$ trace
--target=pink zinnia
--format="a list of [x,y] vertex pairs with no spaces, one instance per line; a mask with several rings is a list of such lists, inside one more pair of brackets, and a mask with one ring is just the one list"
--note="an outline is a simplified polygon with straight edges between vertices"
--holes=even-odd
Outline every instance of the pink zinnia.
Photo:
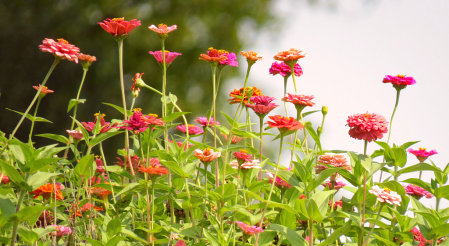
[[217,121],[214,121],[214,118],[211,117],[209,120],[209,122],[207,121],[207,117],[198,117],[193,121],[195,121],[201,125],[203,127],[210,127],[215,125],[219,125],[221,124]]
[[334,184],[332,181],[327,181],[322,184],[322,186],[327,187],[331,190],[334,189],[338,191],[340,189],[346,186],[346,184],[345,183],[340,181],[336,182],[334,180]]
[[[294,187],[286,181],[281,178],[278,176],[277,175],[275,181],[274,178],[274,174],[270,172],[268,172],[266,173],[269,178],[269,183],[273,184],[272,183],[274,182],[274,185],[279,188],[282,189],[286,189]],[[290,168],[285,169],[288,171],[289,171],[292,169]]]
[[428,241],[424,237],[420,231],[420,230],[415,227],[410,230],[410,231],[413,235],[414,236],[414,240],[419,242],[419,245],[417,246],[426,246]]
[[207,164],[220,157],[221,156],[221,152],[216,152],[213,150],[209,148],[207,148],[204,150],[196,149],[193,154],[196,157],[202,162]]
[[[316,167],[316,174],[318,174],[329,167],[329,166],[338,167],[342,167],[347,170],[352,170],[351,166],[348,162],[344,155],[337,155],[328,154],[324,155],[321,155],[318,160],[318,164],[319,163]],[[335,179],[340,177],[338,173],[334,173],[330,178],[331,180],[335,180]]]
[[395,204],[399,206],[400,206],[400,203],[402,200],[401,196],[396,192],[392,191],[388,189],[382,189],[377,186],[373,186],[371,190],[369,192],[377,196],[377,200],[383,203],[385,202],[389,204]]
[[[111,124],[110,122],[106,122],[104,118],[105,114],[101,114],[100,117],[100,124],[101,128],[100,133],[105,133],[109,131],[118,125],[117,123]],[[81,122],[81,123],[87,131],[92,132],[97,122],[97,117],[99,114],[97,113],[93,115],[95,116],[95,118],[94,122]]]
[[315,98],[314,97],[313,95],[302,95],[291,93],[287,93],[283,99],[282,97],[282,101],[286,102],[290,102],[296,105],[300,105],[306,107],[306,106],[310,106],[310,107],[315,105],[315,102],[311,101]]
[[124,18],[114,18],[112,19],[108,18],[102,22],[97,23],[103,28],[103,29],[109,33],[114,37],[121,36],[128,36],[131,31],[136,28],[136,27],[141,25],[141,21],[136,19],[134,19],[130,21],[125,21]]
[[396,76],[386,75],[382,82],[385,83],[391,83],[396,87],[404,88],[408,85],[412,85],[416,83],[415,79],[412,77],[406,77],[406,75],[398,75]]
[[[204,131],[201,127],[193,125],[188,125],[189,136],[190,135],[196,135],[203,134],[204,132]],[[184,133],[188,132],[187,131],[187,129],[186,125],[179,125],[175,128],[177,129]]]
[[252,169],[257,168],[255,169],[261,168],[260,165],[260,161],[258,160],[248,160],[244,162],[239,166],[239,162],[236,160],[234,160],[230,162],[230,166],[234,169],[239,169],[240,166],[240,170],[243,171]]
[[254,96],[256,97],[251,97],[251,101],[255,104],[246,104],[246,106],[251,108],[258,116],[263,118],[264,117],[275,108],[280,106],[274,103],[270,103],[274,100],[276,100],[276,98],[267,96]]
[[418,150],[414,150],[411,148],[410,147],[407,151],[412,154],[415,155],[420,162],[424,162],[428,157],[433,155],[438,154],[435,150],[427,151],[426,148],[419,148]]
[[242,230],[244,235],[251,236],[258,233],[264,232],[262,228],[255,226],[251,226],[242,222],[238,221],[234,222],[237,223]]
[[69,227],[62,226],[58,225],[51,225],[57,229],[57,231],[56,232],[52,232],[52,235],[54,235],[58,237],[65,236],[63,235],[68,235],[72,233],[72,229]]
[[66,130],[68,134],[74,138],[74,139],[81,140],[83,137],[83,133],[81,131],[73,130]]
[[235,53],[231,52],[224,55],[228,58],[226,60],[222,61],[221,61],[217,64],[224,66],[228,65],[231,66],[238,67],[238,62],[236,60],[237,58]]
[[348,117],[347,124],[350,127],[349,134],[352,138],[368,141],[368,142],[375,141],[383,137],[383,134],[388,132],[388,123],[383,116],[374,113],[372,114],[366,113],[364,114],[357,114]]
[[250,161],[250,160],[252,157],[252,155],[247,153],[247,151],[245,150],[239,150],[238,152],[234,152],[234,154],[233,154],[238,161],[241,162]]
[[80,49],[74,45],[70,44],[69,43],[69,42],[63,39],[58,39],[58,43],[52,39],[46,38],[43,41],[42,45],[39,45],[40,50],[44,52],[48,52],[62,59],[66,59],[70,61],[74,61],[78,64],[78,57],[77,55],[80,51]]
[[412,184],[408,184],[410,185],[404,186],[406,193],[407,194],[412,196],[416,198],[417,199],[419,199],[424,196],[427,198],[432,198],[433,196],[433,194],[432,194],[426,190],[418,186]]
[[336,201],[332,204],[332,202],[330,199],[328,204],[329,208],[331,206],[333,206],[333,209],[336,210],[339,208],[337,207],[341,207],[341,209],[343,205],[342,200]]
[[164,24],[159,24],[157,27],[154,25],[149,26],[148,28],[153,31],[157,33],[157,34],[161,36],[168,35],[168,33],[177,29],[177,25],[170,26],[170,27]]
[[123,120],[124,124],[123,122],[121,126],[118,126],[119,129],[126,129],[133,132],[133,133],[137,135],[138,134],[145,131],[148,127],[148,124],[144,121],[141,119],[143,115],[141,112],[141,109],[134,109],[134,113],[133,114],[130,118],[130,120]]
[[[167,51],[166,49],[165,54],[166,54],[165,59],[166,64],[171,64],[176,57],[183,54],[180,53]],[[162,51],[150,51],[149,54],[153,55],[155,59],[156,59],[158,63],[163,63],[163,58]]]
[[[277,63],[279,62],[273,62],[269,70],[269,73],[273,75],[275,75],[279,74],[284,77],[292,75],[291,74],[291,68],[284,62]],[[303,72],[301,67],[299,64],[295,64],[294,69],[295,76],[299,77],[299,76],[303,75]]]

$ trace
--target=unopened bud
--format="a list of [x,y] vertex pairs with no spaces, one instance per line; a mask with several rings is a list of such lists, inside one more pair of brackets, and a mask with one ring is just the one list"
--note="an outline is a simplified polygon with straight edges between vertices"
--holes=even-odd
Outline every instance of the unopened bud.
[[297,140],[295,141],[297,145],[301,145],[301,141],[299,139],[295,139]]
[[247,89],[246,87],[246,96],[249,98],[251,98],[254,93],[254,91],[252,87],[248,87]]
[[133,98],[137,98],[139,95],[139,91],[137,90],[133,91],[132,92],[132,96]]
[[324,116],[327,115],[328,111],[328,107],[327,106],[323,106],[321,112],[322,110],[322,113]]
[[321,134],[323,130],[321,126],[318,126],[317,131],[318,135],[322,135]]

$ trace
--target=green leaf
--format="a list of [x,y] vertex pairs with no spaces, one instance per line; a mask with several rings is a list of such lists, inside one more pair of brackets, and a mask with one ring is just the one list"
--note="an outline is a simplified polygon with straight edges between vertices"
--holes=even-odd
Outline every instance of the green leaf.
[[277,174],[277,176],[278,176],[289,183],[290,184],[296,187],[301,187],[301,185],[297,179],[294,173],[290,171],[284,170],[279,170]]
[[66,144],[68,143],[68,139],[65,136],[61,135],[54,134],[50,134],[46,133],[48,134],[39,134],[35,136],[37,136],[46,138],[58,141],[58,142],[62,142],[62,143]]
[[147,241],[141,238],[133,232],[124,228],[122,228],[122,233],[129,236],[134,239],[142,243],[146,244],[147,242]]
[[264,231],[264,232],[260,234],[258,243],[259,243],[260,246],[267,246],[272,245],[274,238],[277,234],[277,232],[273,231]]
[[357,177],[350,172],[344,169],[341,170],[337,172],[350,183],[354,186],[356,186],[356,187],[360,185],[359,179],[357,179]]
[[78,127],[81,131],[83,134],[84,140],[89,147],[89,133],[81,123],[77,120],[72,117],[73,121],[74,120]]
[[51,232],[56,231],[58,230],[54,227],[52,226],[48,226],[44,229],[45,228],[34,228],[33,231],[37,233],[39,236],[40,239],[41,237],[46,235],[50,233]]
[[208,240],[211,246],[221,246],[218,240],[217,239],[218,237],[213,235],[205,228],[204,227],[203,232],[204,234]]
[[292,213],[287,210],[281,210],[279,221],[280,224],[293,230],[296,228],[296,217],[294,213]]
[[15,213],[15,206],[13,202],[9,199],[5,199],[0,197],[0,206],[1,216],[2,216],[7,219],[7,218]]
[[48,179],[49,179],[52,177],[60,175],[60,173],[55,173],[41,172],[37,172],[29,177],[27,180],[28,185],[33,189],[31,190],[35,190],[44,184],[47,183]]
[[303,117],[305,117],[312,114],[317,112],[321,112],[321,110],[313,110],[315,111],[310,111],[303,113],[302,114]]
[[20,239],[28,243],[33,244],[38,240],[39,240],[39,235],[35,232],[28,228],[23,226],[19,226],[18,231],[18,233],[20,237]]
[[114,237],[115,235],[119,235],[122,229],[121,227],[121,223],[119,219],[116,218],[112,220],[107,224],[107,232],[109,236],[110,237]]
[[183,115],[189,114],[191,112],[175,112],[161,119],[163,120],[163,121],[167,123],[171,122],[177,118]]
[[258,140],[261,141],[259,137],[254,134],[255,133],[244,131],[245,130],[234,129],[236,128],[232,129],[232,133],[233,133],[239,136],[249,138],[253,138]]
[[103,243],[100,242],[100,241],[85,237],[79,236],[81,239],[85,240],[91,244],[93,246],[104,246]]
[[12,166],[0,159],[0,166],[2,170],[3,173],[9,176],[9,179],[14,183],[20,187],[29,191],[33,191],[31,189],[25,181],[18,171]]
[[436,189],[434,194],[436,198],[440,198],[447,197],[449,196],[449,185],[445,185],[447,186],[443,186],[439,187]]
[[88,179],[92,177],[95,170],[93,166],[94,162],[94,155],[92,154],[93,155],[84,156],[77,164],[74,169],[75,174],[81,177],[81,178],[85,178]]
[[[32,121],[34,120],[34,121],[39,122],[43,122],[54,123],[44,118],[40,117],[35,117],[29,114],[27,114],[26,117],[27,118]],[[12,111],[21,115],[23,115],[25,114],[11,109],[5,108],[8,110]]]
[[312,183],[308,185],[307,190],[310,191],[314,190],[316,188],[324,182],[327,178],[343,169],[341,168],[330,168],[323,170],[319,175],[315,177],[315,179]]
[[319,137],[313,128],[312,124],[309,122],[305,122],[305,126],[307,130],[311,136],[314,140],[318,147],[318,150],[321,151],[322,149],[320,139]]
[[361,164],[365,169],[366,170],[369,172],[371,172],[372,161],[371,157],[362,155],[359,155],[358,157]]
[[336,193],[336,190],[331,190],[327,191],[320,191],[313,194],[311,198],[313,200],[316,202],[319,208],[320,212],[323,217],[326,217],[327,212],[329,205],[328,206],[329,202],[328,197],[331,195]]
[[[101,103],[109,106],[110,106],[114,108],[118,111],[124,115],[124,112],[123,107],[120,107],[113,104],[107,103]],[[134,113],[130,110],[127,110],[127,115],[131,115]]]
[[131,183],[127,185],[126,184],[125,188],[123,188],[120,192],[116,193],[116,195],[114,196],[118,197],[123,194],[124,194],[129,191],[131,191],[129,190],[135,191],[135,187],[140,185],[138,184],[140,183]]
[[397,176],[407,173],[421,171],[429,171],[440,172],[442,171],[438,168],[426,163],[422,163],[422,162],[415,165],[410,166],[402,169],[397,172]]
[[389,189],[396,192],[403,197],[406,195],[406,192],[404,188],[399,182],[393,180],[385,182],[381,183],[380,184],[380,185]]
[[28,163],[29,171],[31,173],[33,173],[48,165],[50,165],[62,159],[63,158],[42,158],[44,159],[39,159]]
[[343,235],[350,231],[352,222],[350,219],[349,221],[345,223],[345,225],[341,227],[336,230],[324,241],[317,245],[320,246],[326,246],[332,244],[337,240]]
[[83,105],[86,100],[87,99],[81,99],[77,100],[75,99],[71,99],[69,102],[68,106],[67,113],[70,112],[71,109],[76,105],[80,104],[81,102]]
[[180,176],[184,178],[188,178],[189,176],[176,162],[170,161],[161,161],[162,164],[167,167],[172,171],[179,175]]
[[289,242],[292,246],[307,246],[308,244],[302,236],[301,236],[295,231],[291,229],[281,225],[277,224],[270,224],[270,229],[277,231],[282,233],[282,234]]
[[404,149],[405,150],[406,150],[411,146],[421,141],[410,141],[412,142],[407,142],[401,145],[400,148]]
[[[20,150],[17,149],[13,150],[12,148],[13,154],[16,154],[20,155],[20,153],[17,153],[21,151],[22,153],[24,158],[25,158],[26,163],[28,163],[34,160],[34,157],[32,151],[29,146],[20,141],[16,139],[13,139],[9,141],[9,146],[10,148],[16,146],[16,145],[20,147]],[[24,164],[24,162],[20,161]]]
[[40,215],[42,212],[43,211],[47,209],[46,207],[42,206],[29,206],[25,207],[18,212],[12,215],[8,218],[8,221],[12,222],[13,221],[18,221],[22,222],[23,221],[27,221],[36,216],[36,215]]
[[127,238],[120,236],[115,236],[113,237],[109,240],[108,241],[105,245],[106,246],[114,246],[118,245],[118,243],[125,240]]
[[90,140],[89,145],[92,148],[103,141],[109,138],[124,132],[125,131],[117,131],[115,132],[108,132],[97,135],[96,137]]

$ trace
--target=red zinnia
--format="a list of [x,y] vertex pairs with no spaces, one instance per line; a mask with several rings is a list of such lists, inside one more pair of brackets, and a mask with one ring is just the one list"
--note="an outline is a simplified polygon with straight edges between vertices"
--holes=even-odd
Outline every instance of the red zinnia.
[[30,192],[31,195],[35,195],[33,198],[35,199],[40,196],[42,196],[44,200],[48,200],[49,198],[53,198],[53,200],[56,196],[56,200],[60,201],[60,200],[64,199],[64,198],[61,191],[64,187],[63,186],[59,184],[55,184],[55,186],[52,185],[54,184],[48,183],[46,184],[41,186],[37,189],[34,191]]
[[227,56],[228,52],[224,50],[218,50],[211,47],[211,49],[210,47],[208,52],[207,50],[207,55],[205,54],[201,54],[199,59],[214,63],[217,62],[224,61],[228,59]]
[[245,150],[239,150],[239,152],[234,152],[234,155],[237,160],[238,160],[239,164],[242,164],[244,162],[251,161],[252,155],[247,153],[247,151]]
[[[105,114],[101,114],[100,117],[100,124],[101,128],[100,133],[105,133],[109,131],[113,128],[114,128],[118,125],[117,123],[111,124],[110,122],[106,122],[104,118]],[[87,131],[92,132],[97,122],[97,117],[99,114],[100,113],[96,113],[95,115],[94,113],[95,118],[94,122],[81,122],[81,123]]]
[[269,118],[274,121],[269,121],[264,124],[268,124],[271,128],[278,128],[281,133],[282,133],[288,130],[293,131],[298,129],[301,130],[303,129],[303,126],[301,122],[297,121],[292,117],[286,117],[278,115],[274,115],[276,116],[269,116]]
[[280,106],[274,103],[270,103],[274,100],[276,100],[276,98],[267,96],[256,96],[251,98],[251,101],[255,104],[246,104],[246,106],[251,108],[259,117],[264,117],[275,108]]
[[42,52],[48,52],[62,59],[66,59],[70,61],[74,61],[78,64],[78,57],[77,55],[80,51],[80,49],[74,45],[70,44],[69,43],[69,42],[63,39],[58,39],[58,42],[54,41],[53,39],[45,38],[42,45],[38,45]]
[[388,123],[383,116],[374,113],[372,114],[366,113],[364,114],[357,114],[348,117],[347,124],[350,127],[349,134],[352,138],[368,141],[368,142],[375,141],[383,137],[383,134],[388,132]]
[[121,36],[128,36],[131,31],[136,27],[141,25],[141,21],[136,19],[134,19],[130,21],[125,21],[124,18],[114,18],[112,19],[108,18],[102,22],[99,22],[100,26],[114,37]]

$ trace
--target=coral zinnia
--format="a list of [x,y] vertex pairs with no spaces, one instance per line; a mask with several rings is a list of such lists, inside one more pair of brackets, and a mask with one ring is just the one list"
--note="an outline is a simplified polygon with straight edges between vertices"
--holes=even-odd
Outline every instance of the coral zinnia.
[[304,50],[300,49],[291,48],[290,50],[281,51],[277,53],[274,57],[274,59],[280,61],[284,61],[287,65],[291,66],[290,65],[289,63],[296,64],[296,63],[298,59],[306,57],[307,55]]
[[[99,187],[90,187],[92,188],[87,188],[88,192],[91,194],[97,195],[98,196],[103,200],[107,200],[108,195],[112,193],[112,192],[106,189]],[[107,182],[103,183],[106,184],[110,184]]]
[[165,122],[160,118],[158,118],[158,115],[154,114],[148,114],[150,115],[140,117],[142,118],[140,119],[147,124],[149,128],[153,128],[155,126],[163,126]]
[[206,54],[201,54],[199,59],[207,61],[213,63],[217,63],[221,61],[225,61],[228,59],[227,56],[228,52],[224,50],[218,50],[211,47],[207,52],[207,56]]
[[[239,137],[235,135],[232,135],[231,140],[231,144],[236,144],[242,140],[243,138],[244,137]],[[227,135],[223,133],[221,133],[222,137],[223,135],[227,142],[228,138],[228,135]]]
[[242,230],[243,234],[245,234],[247,236],[251,236],[258,233],[264,232],[262,228],[255,226],[251,226],[242,222],[238,221],[234,222],[237,223]]
[[400,203],[402,200],[401,196],[396,192],[390,190],[386,188],[387,189],[382,189],[377,186],[373,186],[372,188],[373,189],[369,191],[370,193],[376,195],[379,202],[391,204],[395,204],[399,206],[400,206]]
[[148,127],[148,124],[144,121],[142,120],[142,116],[141,109],[136,108],[134,111],[133,115],[130,118],[130,120],[123,120],[124,123],[120,126],[119,126],[116,128],[122,129],[126,129],[131,131],[136,135],[140,133],[145,131]]
[[296,105],[305,106],[303,107],[309,106],[311,106],[310,107],[315,105],[315,102],[311,101],[315,98],[314,97],[313,95],[302,95],[291,93],[287,93],[283,99],[282,97],[282,101],[286,102],[290,102]]
[[[279,62],[281,63],[275,62],[273,62],[269,70],[269,73],[273,75],[275,75],[279,74],[284,77],[289,77],[291,74],[291,68],[284,62]],[[299,77],[299,76],[303,75],[303,72],[301,67],[299,64],[295,64],[294,69],[295,76]]]
[[154,166],[150,165],[150,166],[146,168],[144,167],[139,167],[139,171],[142,173],[148,173],[151,179],[153,178],[167,174],[169,174],[169,171],[165,168],[161,166]]
[[53,90],[49,90],[47,86],[43,86],[43,89],[41,84],[39,84],[39,86],[33,86],[33,88],[39,91],[40,88],[42,88],[42,89],[39,95],[40,98],[44,97],[47,93],[51,93],[55,92]]
[[96,61],[96,57],[95,56],[91,56],[86,54],[78,53],[77,56],[81,62],[82,67],[87,70],[94,61]]
[[293,131],[298,129],[301,130],[303,129],[303,126],[301,122],[297,121],[292,117],[286,117],[278,115],[274,115],[276,116],[269,116],[269,118],[274,121],[269,121],[264,124],[268,124],[271,128],[278,128],[281,133],[281,134],[286,132],[288,130]]
[[246,104],[246,106],[251,108],[258,116],[263,118],[264,117],[275,108],[279,106],[274,103],[270,103],[274,100],[276,100],[276,98],[267,96],[256,96],[251,98],[251,101],[255,104]]
[[209,122],[207,121],[207,117],[198,117],[193,121],[195,121],[201,125],[203,127],[210,127],[216,125],[220,125],[218,121],[214,121],[214,119],[212,116],[209,120]]
[[55,199],[59,201],[63,199],[64,199],[61,190],[65,187],[57,183],[53,186],[53,184],[49,183],[46,184],[41,186],[37,189],[29,193],[34,196],[33,198],[35,199],[40,196],[42,196],[44,200],[48,200],[50,198],[57,198]]
[[253,94],[249,97],[261,96],[263,95],[260,90],[256,87],[246,87],[246,93],[244,93],[244,87],[238,90],[236,89],[230,93],[230,97],[232,97],[233,98],[229,99],[231,105],[232,104],[240,103],[242,100],[243,97],[243,102],[245,105],[248,104],[248,91],[251,90],[252,90]]
[[259,60],[259,61],[262,60],[262,56],[258,56],[257,57],[258,53],[251,51],[245,51],[247,52],[241,51],[240,55],[245,56],[248,62],[252,61],[252,63],[253,63]]
[[375,141],[383,137],[383,134],[388,132],[388,123],[383,116],[374,113],[372,114],[366,113],[364,114],[357,114],[348,117],[347,124],[350,127],[349,134],[352,138],[368,141],[368,142]]
[[234,152],[233,154],[238,161],[240,165],[241,164],[244,162],[251,161],[252,155],[247,153],[247,151],[245,150],[241,150],[237,152]]
[[[177,56],[182,55],[181,53],[173,52],[172,52],[165,50],[165,63],[168,65],[170,65],[174,60]],[[150,51],[149,54],[153,55],[155,59],[156,59],[158,63],[163,63],[163,58],[162,51],[154,51],[156,52]]]
[[407,194],[412,196],[417,199],[419,199],[424,196],[427,198],[432,198],[433,196],[433,194],[426,190],[418,186],[412,184],[408,184],[410,185],[404,186],[406,193]]
[[207,148],[204,150],[196,149],[193,154],[196,157],[203,163],[206,164],[208,164],[221,156],[221,152],[216,152],[213,150],[209,148]]
[[46,38],[43,40],[43,44],[39,45],[40,50],[44,52],[48,52],[62,59],[66,59],[70,61],[74,61],[78,64],[78,57],[77,55],[80,51],[80,49],[74,45],[70,44],[69,43],[69,42],[63,39],[58,39],[58,43],[52,39]]
[[[204,131],[201,127],[193,125],[188,125],[189,136],[190,135],[196,135],[203,134],[204,132]],[[187,131],[187,129],[186,125],[179,125],[175,128],[177,129],[184,133],[188,132]]]
[[[316,174],[320,173],[324,170],[328,168],[328,166],[338,167],[342,167],[347,170],[352,170],[351,166],[348,162],[344,155],[337,155],[328,154],[324,155],[321,155],[318,160],[319,165],[316,166]],[[334,180],[339,177],[338,173],[334,173],[329,179]]]
[[412,154],[415,155],[420,162],[424,162],[428,157],[433,155],[438,154],[435,150],[427,151],[426,148],[419,148],[418,150],[414,150],[411,148],[410,147],[407,151]]
[[103,29],[109,33],[114,37],[123,36],[128,36],[131,31],[136,27],[141,25],[141,21],[136,19],[134,19],[130,21],[125,21],[124,18],[114,18],[112,19],[108,18],[102,22],[97,23],[103,28]]
[[385,83],[392,83],[393,86],[397,88],[403,89],[404,88],[408,85],[412,85],[416,83],[415,79],[412,77],[408,77],[405,75],[400,75],[394,76],[390,75],[386,75],[383,80],[382,82]]
[[[106,122],[104,118],[105,114],[101,114],[100,117],[100,124],[101,128],[100,133],[105,133],[116,127],[118,125],[117,123],[111,124],[110,122]],[[95,115],[94,113],[95,118],[94,122],[81,122],[81,123],[87,131],[92,132],[97,122],[97,118],[99,114],[100,113],[96,113]]]

